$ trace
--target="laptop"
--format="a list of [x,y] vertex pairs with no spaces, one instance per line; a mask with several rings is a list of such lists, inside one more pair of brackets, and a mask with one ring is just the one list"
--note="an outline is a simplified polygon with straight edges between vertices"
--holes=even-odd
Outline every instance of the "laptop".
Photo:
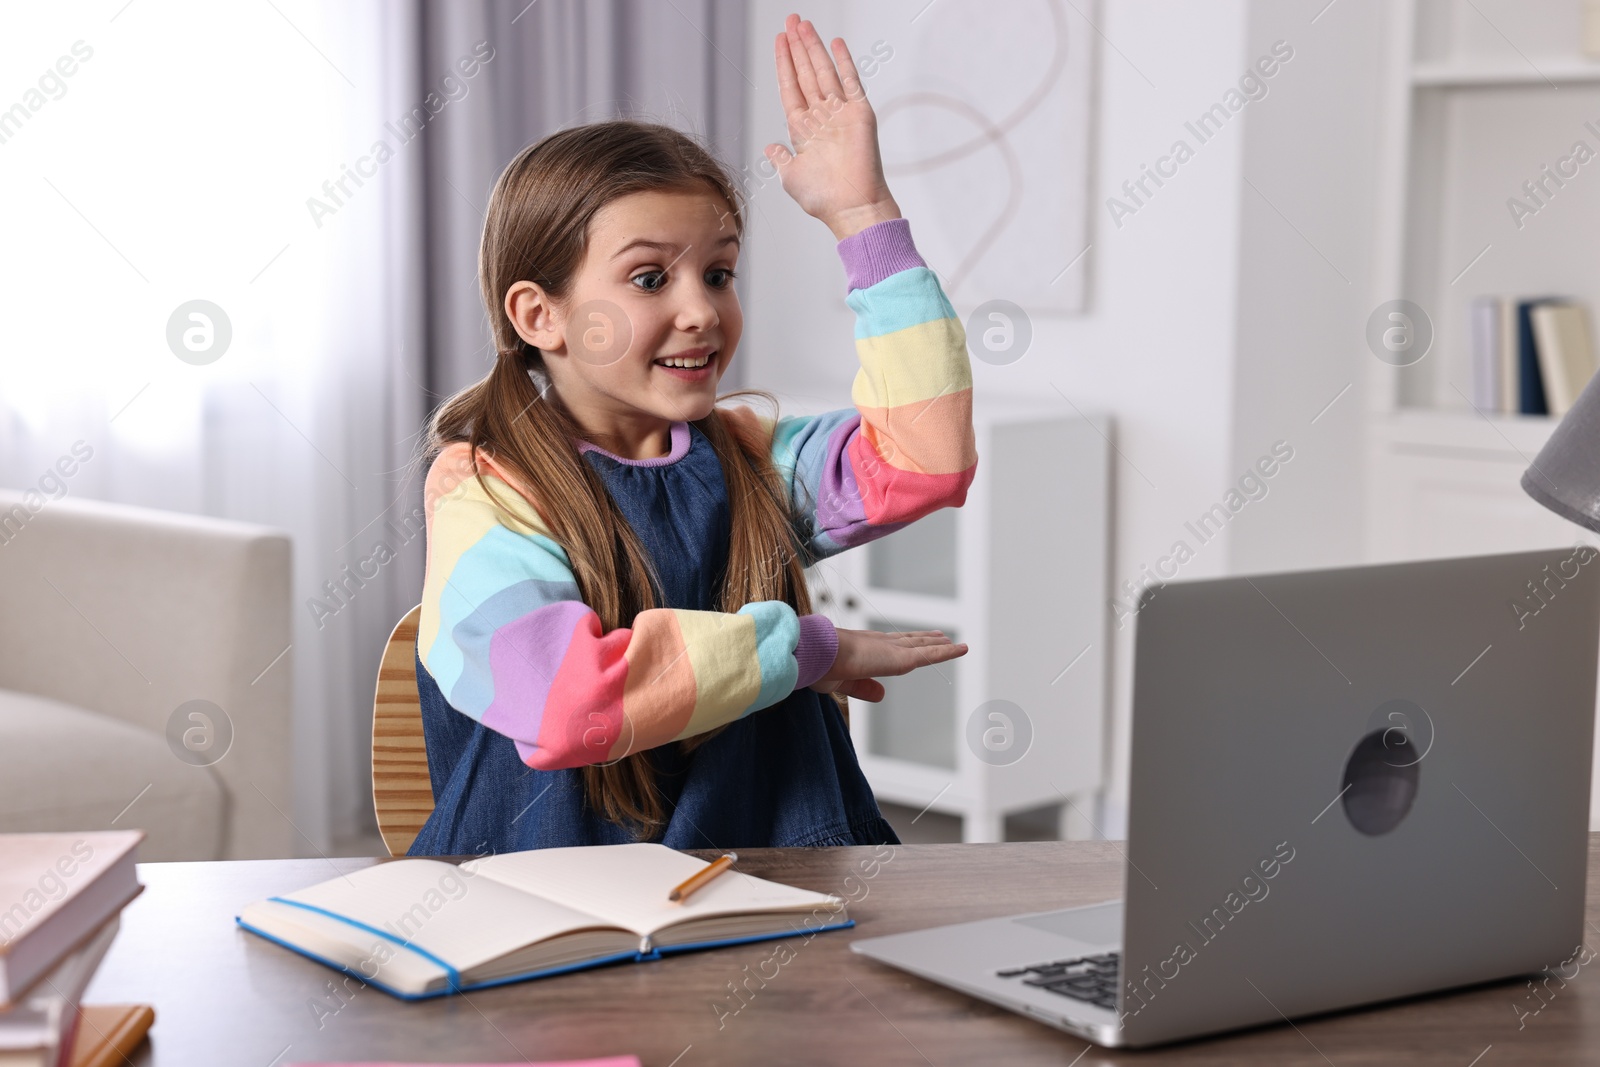
[[1600,613],[1600,552],[1580,545],[1562,549],[1176,582],[1144,590],[1136,619],[1128,830],[1123,899],[1084,907],[1003,917],[853,941],[852,951],[1108,1046],[1146,1046],[1530,973],[1573,959],[1582,944]]

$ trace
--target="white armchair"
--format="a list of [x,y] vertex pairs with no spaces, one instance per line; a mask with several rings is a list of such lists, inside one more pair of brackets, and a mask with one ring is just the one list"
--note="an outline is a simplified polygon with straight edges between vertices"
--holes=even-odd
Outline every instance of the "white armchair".
[[[126,506],[0,491],[0,831],[138,828],[146,831],[141,860],[281,857],[293,855],[290,749],[290,542],[287,535],[265,527]],[[220,717],[201,706],[177,709],[198,699],[221,709]]]

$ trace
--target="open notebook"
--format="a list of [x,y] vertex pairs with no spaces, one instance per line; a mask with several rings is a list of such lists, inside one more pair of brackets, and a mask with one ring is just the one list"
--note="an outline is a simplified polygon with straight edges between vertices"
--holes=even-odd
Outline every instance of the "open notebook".
[[680,903],[668,902],[669,891],[709,863],[661,845],[635,842],[621,845],[553,848],[481,857],[460,865],[417,857],[382,863],[299,890],[247,905],[235,919],[241,927],[405,999],[432,997],[618,961],[654,959],[669,953],[853,926],[842,897],[786,886],[730,869]]

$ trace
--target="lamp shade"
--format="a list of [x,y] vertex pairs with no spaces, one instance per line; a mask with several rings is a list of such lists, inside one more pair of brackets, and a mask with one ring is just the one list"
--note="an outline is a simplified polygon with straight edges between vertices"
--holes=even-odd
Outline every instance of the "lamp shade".
[[1533,499],[1557,514],[1590,530],[1600,533],[1600,374],[1595,374],[1589,381],[1570,410],[1562,418],[1532,464],[1522,475],[1521,486]]

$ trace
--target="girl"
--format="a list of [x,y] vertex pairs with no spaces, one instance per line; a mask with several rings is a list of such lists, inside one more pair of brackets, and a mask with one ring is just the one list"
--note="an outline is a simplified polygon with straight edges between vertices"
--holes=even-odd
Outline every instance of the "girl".
[[747,406],[720,407],[716,390],[739,341],[743,317],[731,283],[744,228],[740,199],[726,173],[697,143],[668,127],[622,119],[563,130],[520,152],[492,191],[481,247],[480,280],[499,353],[489,376],[442,404],[431,424],[426,485],[427,561],[416,666],[435,807],[410,854],[462,854],[650,839],[678,849],[897,843],[860,769],[833,694],[882,700],[878,680],[965,654],[939,631],[889,634],[841,629],[811,609],[803,568],[964,500],[976,466],[965,333],[883,181],[873,115],[842,39],[832,40],[837,70],[811,24],[791,15],[776,44],[778,75],[795,150],[767,146],[786,192],[834,232],[857,318],[855,407],[808,418],[764,416]]

